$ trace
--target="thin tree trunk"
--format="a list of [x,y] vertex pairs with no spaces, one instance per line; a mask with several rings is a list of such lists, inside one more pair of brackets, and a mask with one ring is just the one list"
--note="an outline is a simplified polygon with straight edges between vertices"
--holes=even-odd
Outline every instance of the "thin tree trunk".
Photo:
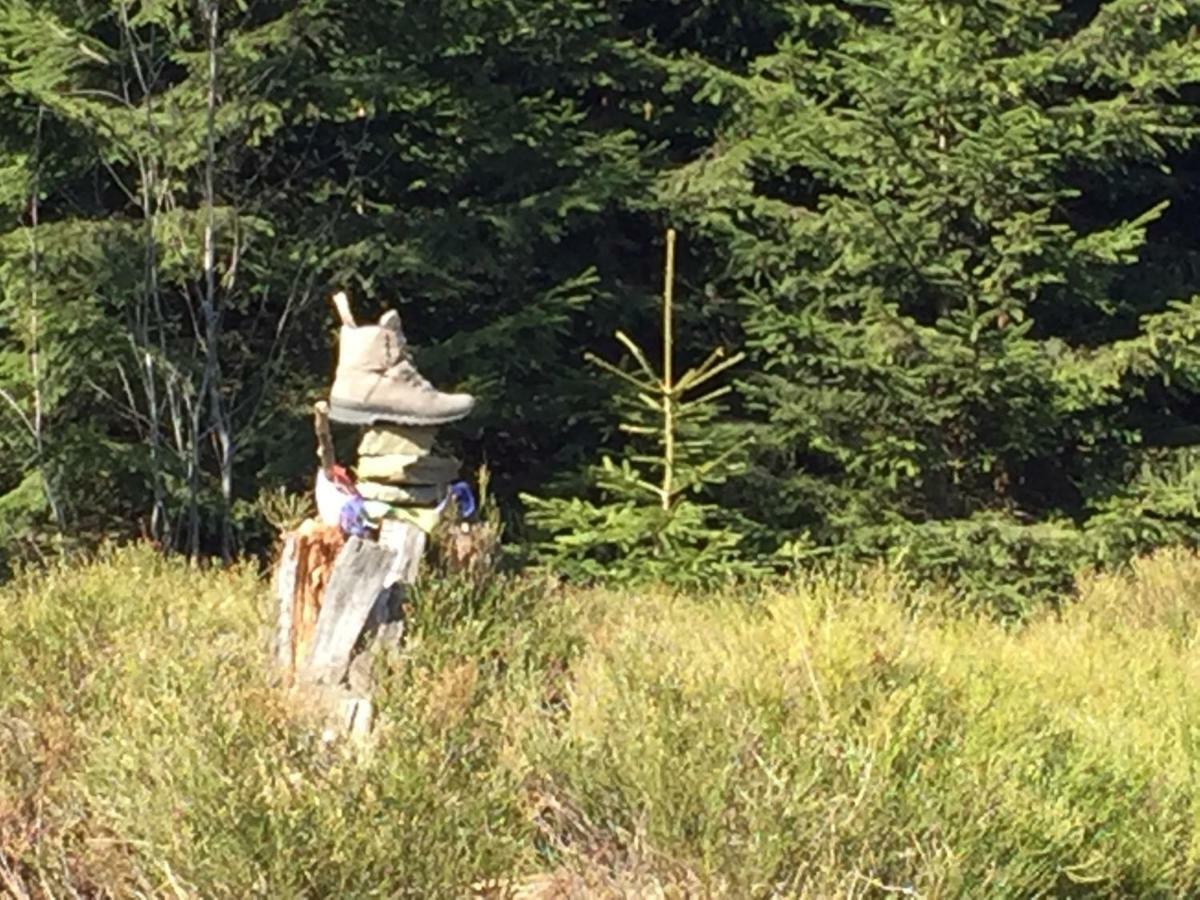
[[162,451],[162,427],[157,373],[151,345],[150,324],[151,310],[157,307],[158,280],[157,275],[158,258],[155,231],[156,209],[154,205],[155,176],[153,163],[142,156],[140,160],[142,191],[143,213],[145,225],[145,275],[144,294],[137,314],[135,351],[142,375],[147,407],[148,435],[153,498],[148,537],[161,544],[169,532],[169,525],[166,514]]
[[31,435],[34,446],[36,464],[42,478],[44,495],[57,528],[62,531],[65,526],[63,510],[57,499],[51,476],[47,469],[45,450],[45,401],[40,351],[40,313],[37,294],[40,265],[37,238],[39,219],[39,198],[41,134],[45,108],[39,104],[35,130],[35,146],[30,191],[30,278],[29,359],[33,398],[33,412],[31,420]]
[[[142,376],[147,408],[148,434],[153,499],[149,527],[149,537],[160,544],[169,536],[170,528],[166,510],[163,468],[163,437],[157,366],[152,348],[152,323],[157,331],[161,343],[163,326],[158,278],[158,249],[156,231],[157,209],[159,208],[157,166],[153,157],[138,152],[138,159],[145,230],[144,270],[145,274],[144,293],[135,315],[135,361]],[[121,23],[145,113],[147,129],[156,133],[153,118],[153,92],[141,63],[139,47],[129,19],[127,3],[122,0],[119,5]],[[169,373],[164,379],[164,387],[169,395],[171,391]],[[126,101],[132,103],[126,85]]]
[[222,558],[227,564],[232,558],[231,508],[232,502],[232,439],[222,391],[222,376],[220,356],[221,320],[217,303],[215,261],[215,204],[214,181],[215,159],[215,113],[217,102],[217,52],[219,5],[217,0],[209,0],[206,7],[208,22],[208,83],[204,188],[206,213],[204,239],[204,297],[202,304],[205,333],[205,380],[212,426],[217,443],[220,484],[222,503],[220,528]]
[[673,284],[675,269],[675,255],[676,233],[672,228],[667,230],[663,302],[663,371],[661,396],[663,416],[664,459],[661,492],[661,507],[664,512],[670,512],[675,491],[673,483],[675,472],[675,387],[673,377],[673,343],[672,326]]

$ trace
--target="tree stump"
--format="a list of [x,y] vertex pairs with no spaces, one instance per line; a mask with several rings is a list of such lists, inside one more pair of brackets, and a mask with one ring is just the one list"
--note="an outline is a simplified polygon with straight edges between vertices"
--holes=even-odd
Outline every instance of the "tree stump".
[[275,646],[275,659],[288,685],[294,682],[298,663],[309,655],[326,587],[332,574],[335,562],[346,542],[339,528],[308,519],[297,530],[285,535],[283,551],[276,570],[275,587],[278,610]]
[[278,619],[275,642],[275,659],[284,676],[285,684],[298,691],[304,703],[324,712],[330,728],[362,741],[369,732],[373,716],[371,667],[378,649],[398,646],[404,633],[402,603],[406,586],[415,582],[428,537],[418,526],[402,521],[386,521],[377,542],[355,537],[345,538],[339,528],[308,520],[286,536],[275,579]]
[[390,607],[389,596],[394,579],[392,574],[398,563],[398,554],[389,548],[354,537],[349,539],[338,556],[324,593],[310,651],[297,671],[297,678],[304,683],[339,684],[347,673],[352,653],[373,612],[377,618],[387,614],[376,610],[381,607],[385,610]]

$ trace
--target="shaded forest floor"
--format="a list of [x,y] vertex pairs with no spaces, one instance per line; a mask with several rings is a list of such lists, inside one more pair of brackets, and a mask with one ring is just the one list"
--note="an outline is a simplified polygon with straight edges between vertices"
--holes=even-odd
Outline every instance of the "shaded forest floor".
[[267,586],[251,568],[201,572],[138,547],[106,553],[89,565],[23,576],[0,589],[0,891],[23,896],[734,896],[1181,896],[1200,891],[1200,798],[1196,794],[1200,720],[1200,558],[1172,553],[1139,562],[1130,574],[1084,578],[1076,604],[1017,628],[943,614],[945,597],[883,572],[819,575],[717,597],[568,590],[530,579],[498,580],[477,592],[460,583],[426,587],[414,600],[407,647],[385,667],[375,739],[367,748],[324,742],[314,724],[290,707],[267,673]]

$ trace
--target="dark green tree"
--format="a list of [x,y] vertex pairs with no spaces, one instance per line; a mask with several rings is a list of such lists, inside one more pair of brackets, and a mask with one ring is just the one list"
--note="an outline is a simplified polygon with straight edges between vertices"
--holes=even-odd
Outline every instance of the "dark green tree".
[[[6,458],[0,481],[27,486],[35,476],[58,527],[131,530],[139,519],[146,533],[170,546],[232,554],[237,465],[262,424],[262,399],[280,374],[279,352],[291,308],[311,293],[312,258],[303,239],[290,241],[281,253],[275,237],[287,221],[278,180],[270,182],[267,145],[285,130],[294,84],[307,58],[304,43],[319,25],[320,3],[284,12],[206,3],[39,3],[16,0],[0,15],[0,70],[8,124],[1,191],[21,212],[0,238],[6,253],[0,297],[0,331],[15,339],[0,384],[8,397],[4,413],[23,426],[25,453]],[[28,506],[33,494],[19,486],[5,499]]]
[[485,401],[462,430],[472,461],[492,461],[499,494],[510,496],[514,486],[541,484],[560,466],[573,464],[594,435],[606,400],[602,388],[578,365],[578,349],[596,330],[611,331],[622,315],[627,258],[643,224],[638,199],[648,195],[649,172],[635,126],[642,111],[611,86],[640,80],[642,68],[605,5],[577,0],[480,4],[448,1],[426,4],[391,2],[343,4],[330,9],[336,23],[334,42],[324,48],[331,69],[318,95],[321,109],[346,109],[345,120],[323,122],[315,131],[318,144],[352,146],[347,162],[324,173],[307,214],[320,218],[324,195],[334,200],[350,193],[354,215],[342,222],[328,248],[329,278],[352,289],[361,308],[377,313],[394,304],[400,311],[424,372],[438,384],[465,386]]
[[638,87],[649,63],[636,57],[607,6],[575,1],[504,4],[309,1],[294,6],[99,2],[72,5],[30,1],[9,4],[0,18],[0,89],[6,97],[0,199],[16,217],[7,233],[0,329],[6,346],[0,381],[7,394],[0,496],[29,515],[93,529],[130,527],[140,519],[156,538],[191,549],[229,549],[248,499],[282,480],[302,489],[311,476],[307,403],[326,390],[334,323],[320,297],[347,286],[367,312],[397,305],[419,345],[421,367],[440,384],[466,384],[486,400],[466,435],[473,460],[495,459],[501,483],[540,484],[561,461],[577,459],[603,419],[605,388],[579,369],[578,349],[589,335],[626,317],[627,250],[646,220],[640,209],[649,175],[633,124],[644,123]]
[[[753,511],[800,556],[831,545],[856,556],[896,547],[938,573],[996,568],[1058,586],[1086,551],[1039,554],[1023,524],[1036,520],[1059,538],[1125,483],[1149,407],[1145,385],[1165,375],[1158,362],[1144,362],[1137,384],[1118,374],[1106,389],[1084,371],[1090,366],[1120,367],[1107,353],[1139,330],[1139,317],[1165,307],[1161,294],[1145,285],[1138,257],[1171,192],[1151,175],[1195,139],[1198,109],[1180,94],[1197,76],[1196,7],[1185,2],[1110,2],[1095,10],[1039,0],[888,1],[790,4],[793,27],[774,51],[757,58],[748,76],[708,64],[704,96],[725,106],[728,115],[713,144],[664,181],[664,198],[708,237],[716,259],[712,289],[741,303],[747,342],[760,373],[742,384],[746,402],[761,422],[752,497],[771,497]],[[1054,572],[1036,572],[1042,557]]]

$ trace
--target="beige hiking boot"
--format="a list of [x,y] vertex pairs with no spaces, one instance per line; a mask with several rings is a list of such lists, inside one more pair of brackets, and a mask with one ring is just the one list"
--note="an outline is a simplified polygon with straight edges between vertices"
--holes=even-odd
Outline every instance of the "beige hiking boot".
[[338,366],[330,398],[330,419],[343,424],[369,425],[379,421],[405,425],[438,425],[463,419],[473,408],[476,400],[471,395],[440,392],[418,373],[410,358],[398,315],[394,310],[384,314],[377,325],[343,325],[340,334]]

